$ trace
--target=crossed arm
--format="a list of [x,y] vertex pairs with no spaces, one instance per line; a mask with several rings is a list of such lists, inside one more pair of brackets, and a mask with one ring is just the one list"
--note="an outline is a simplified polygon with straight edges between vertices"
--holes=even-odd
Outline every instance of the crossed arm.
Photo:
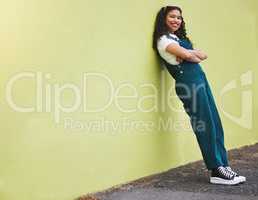
[[207,55],[202,51],[197,49],[191,50],[186,49],[182,47],[179,44],[173,43],[169,45],[168,45],[166,49],[166,51],[178,57],[177,58],[177,59],[180,63],[182,60],[186,60],[192,62],[198,63],[206,59],[207,59]]

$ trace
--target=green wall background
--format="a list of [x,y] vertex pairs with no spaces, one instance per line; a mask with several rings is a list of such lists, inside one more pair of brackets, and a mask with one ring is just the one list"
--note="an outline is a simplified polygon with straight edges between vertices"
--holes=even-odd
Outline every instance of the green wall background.
[[[165,171],[176,166],[200,159],[201,155],[194,135],[191,131],[158,129],[154,128],[147,131],[125,129],[125,131],[92,131],[64,128],[63,119],[68,118],[88,122],[102,118],[109,120],[121,120],[126,117],[130,120],[152,121],[156,123],[161,119],[181,120],[187,124],[188,120],[184,113],[178,113],[165,108],[165,112],[160,111],[144,112],[139,111],[127,113],[120,112],[114,101],[105,111],[97,113],[86,113],[80,109],[71,113],[61,113],[60,124],[55,123],[54,111],[26,113],[16,112],[8,104],[6,98],[6,89],[8,81],[16,74],[24,72],[50,74],[50,79],[44,79],[43,88],[57,84],[62,85],[69,83],[80,86],[84,73],[92,72],[104,74],[109,78],[116,89],[124,83],[129,84],[137,89],[138,98],[124,99],[120,100],[121,106],[132,110],[143,96],[156,94],[161,107],[161,95],[168,97],[169,88],[175,83],[167,72],[162,70],[151,48],[151,41],[154,18],[160,7],[171,3],[171,1],[122,1],[114,0],[106,2],[102,1],[49,1],[23,1],[11,0],[3,3],[0,9],[1,58],[0,63],[1,106],[0,175],[0,200],[69,200],[88,192],[98,191],[148,175]],[[230,149],[258,142],[257,125],[258,114],[257,99],[258,86],[256,80],[258,62],[257,58],[258,42],[258,4],[256,0],[206,1],[202,0],[188,1],[172,1],[182,7],[189,35],[197,48],[201,48],[208,53],[209,57],[202,65],[209,79],[220,110],[222,103],[227,112],[237,116],[241,116],[241,91],[252,91],[252,110],[253,124],[249,130],[235,123],[221,112],[221,117],[224,125],[226,146]],[[35,80],[25,79],[14,85],[13,97],[19,105],[34,105],[36,100]],[[109,89],[106,81],[98,79],[90,82],[85,90],[87,94],[87,101],[92,108],[106,103]],[[220,94],[223,87],[232,80],[237,80],[238,87],[221,99]],[[60,98],[63,105],[72,106],[75,99],[73,93],[67,89]],[[241,87],[239,77],[251,69],[253,80],[251,85]],[[153,107],[154,99],[150,97],[140,102],[144,110]],[[126,87],[118,94],[133,96],[136,92],[130,87]],[[173,98],[172,106],[182,110],[182,106],[177,98]],[[151,84],[156,87],[142,87],[142,84]],[[162,84],[166,86],[166,91],[162,90]],[[43,100],[43,111],[47,100]],[[53,97],[50,104],[54,105]]]

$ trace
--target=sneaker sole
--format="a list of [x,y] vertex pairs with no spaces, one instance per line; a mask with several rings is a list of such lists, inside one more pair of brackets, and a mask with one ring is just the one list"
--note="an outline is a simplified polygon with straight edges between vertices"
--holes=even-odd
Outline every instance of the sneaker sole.
[[217,177],[211,177],[210,179],[210,183],[215,184],[231,185],[236,185],[240,183],[240,180],[235,179],[231,180],[228,180]]
[[239,177],[240,183],[242,183],[246,182],[246,178],[244,177],[239,176],[241,177]]

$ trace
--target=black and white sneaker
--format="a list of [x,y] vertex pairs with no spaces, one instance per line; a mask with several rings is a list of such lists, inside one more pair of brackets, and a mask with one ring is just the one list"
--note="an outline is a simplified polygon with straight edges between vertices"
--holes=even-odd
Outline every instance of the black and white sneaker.
[[236,185],[240,183],[240,181],[239,179],[235,177],[235,175],[227,170],[222,166],[221,166],[217,168],[212,170],[211,172],[210,183],[215,184],[232,185]]
[[227,166],[226,165],[225,169],[232,173],[234,176],[240,180],[240,183],[242,183],[246,181],[246,177],[238,175],[236,172],[231,169],[231,167]]

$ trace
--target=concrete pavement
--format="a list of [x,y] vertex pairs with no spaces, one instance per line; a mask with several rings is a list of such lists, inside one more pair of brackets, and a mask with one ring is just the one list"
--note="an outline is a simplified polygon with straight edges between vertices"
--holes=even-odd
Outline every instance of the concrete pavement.
[[228,154],[231,167],[241,175],[246,176],[248,182],[234,186],[215,185],[208,182],[209,178],[209,174],[202,160],[172,169],[166,172],[143,178],[127,184],[111,188],[105,191],[80,197],[79,200],[183,200],[187,199],[196,200],[205,200],[209,199],[220,200],[258,200],[258,143],[253,145],[243,147],[238,149],[230,150]]

